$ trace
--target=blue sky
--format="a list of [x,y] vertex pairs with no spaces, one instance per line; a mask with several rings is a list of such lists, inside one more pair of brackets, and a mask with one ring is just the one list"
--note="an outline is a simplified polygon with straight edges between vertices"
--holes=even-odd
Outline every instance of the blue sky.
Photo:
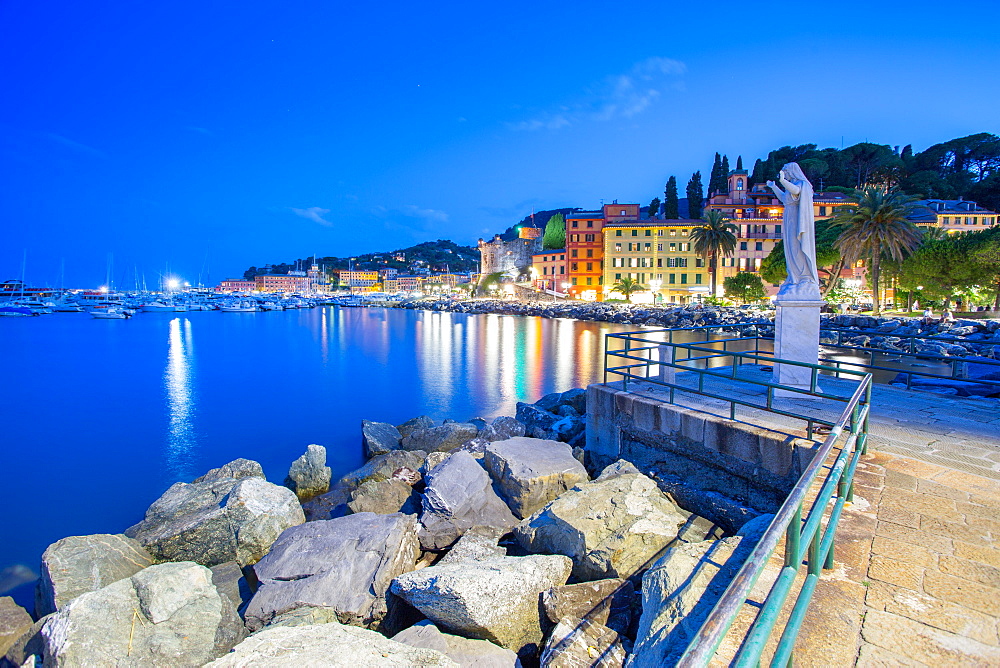
[[695,168],[707,173],[716,150],[749,162],[784,144],[848,145],[865,140],[920,149],[954,137],[998,130],[1000,40],[978,28],[994,20],[996,3],[858,2],[780,4],[636,2],[379,3],[230,1],[153,3],[4,0],[0,3],[0,157],[1,279],[19,276],[25,251],[28,282],[58,284],[63,265],[67,285],[94,286],[103,283],[111,253],[117,283],[130,285],[135,270],[151,284],[166,270],[192,281],[239,275],[246,267],[312,255],[350,255],[444,237],[466,244],[506,228],[534,209],[599,206],[601,199],[648,203],[673,173],[683,186]]

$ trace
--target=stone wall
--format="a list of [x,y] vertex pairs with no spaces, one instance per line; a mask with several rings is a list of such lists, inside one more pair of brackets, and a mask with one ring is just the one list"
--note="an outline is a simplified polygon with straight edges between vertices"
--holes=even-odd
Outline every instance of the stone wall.
[[[656,468],[660,482],[683,508],[695,503],[703,507],[708,497],[716,507],[714,519],[725,526],[741,523],[732,513],[748,508],[759,513],[775,513],[787,496],[819,446],[818,442],[697,411],[600,384],[593,384],[587,388],[587,452],[598,468],[621,458],[632,462],[642,469]],[[696,512],[705,513],[700,506]]]
[[526,272],[532,262],[532,255],[542,250],[542,238],[520,238],[508,241],[501,240],[500,235],[496,235],[493,240],[487,242],[479,238],[478,247],[481,254],[481,272],[484,276],[498,272],[506,273],[515,270],[521,273]]

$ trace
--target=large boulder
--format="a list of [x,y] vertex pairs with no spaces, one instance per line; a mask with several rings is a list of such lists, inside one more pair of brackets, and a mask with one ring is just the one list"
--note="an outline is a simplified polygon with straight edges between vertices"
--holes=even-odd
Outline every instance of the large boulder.
[[484,465],[498,485],[500,493],[516,516],[521,519],[528,517],[564,492],[577,484],[588,480],[587,470],[572,454],[572,449],[564,443],[532,438],[519,437],[487,444],[485,451]]
[[484,526],[475,526],[465,532],[437,563],[439,566],[464,561],[480,561],[491,558],[507,556],[507,550],[499,545],[499,540],[506,531],[500,528]]
[[0,657],[6,654],[9,649],[32,627],[33,621],[30,615],[10,597],[0,597]]
[[413,568],[419,554],[415,516],[402,514],[382,515],[364,512],[332,520],[312,522],[287,529],[276,541],[267,555],[253,567],[260,585],[244,614],[248,629],[258,630],[276,616],[302,606],[323,606],[336,609],[340,623],[377,628],[387,614],[386,591],[394,577]]
[[63,538],[49,546],[42,555],[41,572],[36,590],[35,605],[35,615],[43,616],[54,612],[79,595],[98,589],[131,576],[154,563],[152,556],[139,542],[124,535],[98,534]]
[[540,662],[542,666],[557,668],[573,668],[577,667],[598,668],[620,668],[624,664],[627,654],[626,644],[628,641],[617,632],[592,620],[569,617],[560,620],[553,629],[545,645]]
[[523,436],[525,435],[525,425],[513,418],[508,416],[500,416],[495,419],[481,431],[480,437],[489,442],[500,441]]
[[347,505],[351,513],[371,512],[379,514],[390,514],[399,512],[416,515],[420,510],[420,495],[413,490],[412,486],[398,479],[391,478],[383,481],[370,480],[364,483],[351,493],[351,499]]
[[657,487],[656,482],[641,474],[622,474],[600,481],[581,484],[568,491],[519,524],[514,533],[518,541],[528,552],[566,555],[573,559],[575,576],[581,580],[630,577],[647,566],[676,536],[689,515],[678,509]]
[[506,557],[433,566],[401,575],[393,581],[391,590],[439,626],[464,636],[490,641],[508,649],[529,654],[536,652],[542,636],[539,612],[539,595],[553,586],[564,584],[572,568],[571,562],[566,557],[533,555],[524,557]]
[[551,429],[552,425],[559,421],[562,417],[536,405],[518,402],[516,406],[516,420],[525,425],[525,434],[530,437],[537,438],[549,438],[552,434]]
[[250,584],[245,577],[239,564],[234,561],[230,561],[211,567],[213,583],[222,594],[226,595],[238,610],[251,599],[253,594]]
[[277,626],[305,626],[335,622],[339,623],[338,611],[333,607],[307,605],[309,606],[298,607],[276,616],[271,619],[265,628]]
[[401,450],[396,450],[374,457],[363,466],[343,476],[327,493],[314,498],[302,505],[306,518],[311,521],[335,519],[350,513],[348,506],[354,491],[367,481],[377,482],[387,480],[405,473],[408,484],[417,484],[420,480],[419,470],[427,458],[427,453],[422,451],[409,452]]
[[215,588],[210,569],[190,562],[151,566],[126,579],[77,597],[48,619],[42,630],[46,666],[198,666],[224,654],[244,638],[245,629],[230,600]]
[[399,431],[394,425],[387,423],[362,420],[362,442],[366,459],[381,455],[391,451],[399,449],[402,437]]
[[467,530],[475,526],[489,526],[508,531],[517,524],[517,520],[511,513],[507,506],[495,493],[489,476],[470,454],[462,451],[455,453],[428,473],[422,504],[420,542],[425,549],[439,550],[450,546]]
[[12,666],[23,666],[33,654],[42,658],[44,654],[44,641],[41,631],[45,624],[52,616],[51,614],[42,617],[36,621],[14,641],[6,651],[5,655],[0,658],[0,668],[8,668]]
[[415,647],[439,651],[464,668],[512,668],[519,665],[517,656],[513,651],[505,649],[487,641],[471,639],[441,632],[432,622],[425,620],[396,634],[392,640]]
[[208,664],[206,668],[273,668],[277,666],[327,666],[343,668],[407,667],[454,667],[459,665],[440,652],[430,649],[417,648],[385,638],[375,631],[333,623],[293,627],[281,626],[265,629],[252,635],[241,643],[229,654]]
[[625,633],[631,621],[631,609],[635,593],[634,587],[629,580],[615,579],[605,579],[596,581],[564,585],[555,587],[542,594],[541,601],[546,616],[552,623],[557,623],[562,619],[570,617],[589,620],[608,627],[620,633]]
[[202,476],[196,479],[192,482],[196,483],[227,479],[238,479],[248,477],[257,477],[263,479],[265,478],[262,466],[258,462],[242,458],[239,458],[218,468],[212,469]]
[[209,567],[233,560],[243,566],[255,563],[264,555],[283,530],[306,521],[297,497],[287,488],[269,483],[257,477],[236,478],[228,478],[191,484],[176,483],[148,508],[143,521],[125,531],[126,535],[137,540],[159,561],[193,561]]
[[466,442],[477,437],[479,431],[475,424],[451,422],[435,427],[415,430],[402,439],[401,448],[410,451],[419,450],[427,452],[446,452],[454,449]]
[[635,645],[628,664],[630,668],[652,668],[667,665],[674,665],[749,555],[774,516],[762,515],[747,523],[736,536],[715,541],[709,540],[696,543],[682,543],[669,549],[644,575],[642,581],[642,610]]
[[285,481],[285,486],[292,490],[301,501],[307,501],[316,496],[326,493],[330,488],[331,469],[326,466],[326,447],[310,443],[307,447],[306,452],[292,463]]
[[435,426],[435,421],[426,415],[413,418],[397,426],[397,430],[400,434],[401,439],[405,438],[417,430],[431,428]]

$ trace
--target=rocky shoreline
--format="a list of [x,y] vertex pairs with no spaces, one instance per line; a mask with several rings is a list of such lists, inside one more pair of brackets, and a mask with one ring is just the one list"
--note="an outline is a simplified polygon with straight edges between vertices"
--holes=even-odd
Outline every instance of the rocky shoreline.
[[772,517],[756,514],[730,536],[692,508],[683,508],[658,484],[655,471],[641,471],[623,459],[597,471],[585,447],[586,395],[580,388],[517,406],[517,416],[437,423],[423,415],[400,425],[364,421],[361,443],[369,462],[333,482],[323,446],[311,445],[291,466],[283,486],[266,481],[259,463],[239,458],[188,483],[176,483],[148,508],[143,521],[120,534],[68,537],[50,545],[43,555],[33,614],[0,597],[0,661],[1,665],[242,666],[322,665],[491,666],[660,666],[676,658],[710,606],[702,598],[735,572]]

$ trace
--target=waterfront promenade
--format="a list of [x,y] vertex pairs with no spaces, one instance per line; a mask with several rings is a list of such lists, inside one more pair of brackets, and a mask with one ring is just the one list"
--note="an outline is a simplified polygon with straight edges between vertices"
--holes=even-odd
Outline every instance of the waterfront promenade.
[[[963,399],[878,385],[873,387],[868,454],[862,457],[855,477],[855,502],[848,505],[838,527],[834,569],[823,573],[796,648],[796,666],[1000,666],[1000,413],[997,400]],[[761,410],[739,409],[737,419],[802,436],[801,424]],[[676,403],[728,416],[729,404],[679,392]],[[752,618],[752,609],[740,617],[721,649],[723,655],[734,653],[738,637]],[[833,401],[784,400],[798,412],[830,411]],[[653,396],[663,395],[663,388],[637,382],[628,389]],[[781,568],[781,544],[761,581],[768,581]],[[832,391],[847,392],[848,382],[824,378],[821,385]],[[727,391],[751,393],[749,387],[728,385]],[[682,372],[677,381],[682,384],[694,380]],[[754,595],[763,596],[767,591],[762,587]]]

